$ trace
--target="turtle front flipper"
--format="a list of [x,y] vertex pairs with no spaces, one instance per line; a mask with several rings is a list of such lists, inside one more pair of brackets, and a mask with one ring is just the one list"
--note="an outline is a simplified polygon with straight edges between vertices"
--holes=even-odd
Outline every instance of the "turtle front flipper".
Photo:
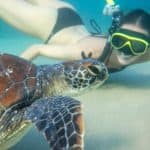
[[79,101],[72,99],[74,98],[59,96],[55,96],[57,97],[50,97],[38,100],[31,105],[31,106],[26,109],[25,114],[24,116],[26,120],[30,120],[34,123],[38,130],[42,132],[45,136],[50,146],[53,150],[82,150],[83,148],[83,118],[81,110],[81,104]]

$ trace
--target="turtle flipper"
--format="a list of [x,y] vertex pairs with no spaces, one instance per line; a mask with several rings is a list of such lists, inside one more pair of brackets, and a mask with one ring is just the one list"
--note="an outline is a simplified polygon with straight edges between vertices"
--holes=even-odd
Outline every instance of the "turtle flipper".
[[79,101],[72,99],[74,98],[59,96],[55,96],[57,97],[51,97],[38,100],[31,105],[25,112],[24,116],[26,120],[30,120],[34,123],[38,130],[42,132],[45,136],[50,146],[53,150],[82,150],[83,148],[83,118],[81,110],[81,104]]

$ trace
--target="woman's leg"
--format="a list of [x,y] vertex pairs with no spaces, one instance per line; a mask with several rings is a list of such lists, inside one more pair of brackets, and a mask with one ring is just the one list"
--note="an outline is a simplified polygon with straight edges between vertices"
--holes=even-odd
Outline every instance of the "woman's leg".
[[[72,11],[68,11],[70,15],[66,14],[66,12],[62,11],[58,13],[58,8],[63,8],[63,10],[67,8],[73,8],[69,4],[62,1],[56,1],[58,0],[51,1],[47,4],[39,5],[34,5],[29,2],[26,0],[5,0],[4,2],[0,1],[0,14],[1,18],[18,29],[27,33],[35,36],[40,38],[45,41],[48,37],[48,36],[52,34],[52,36],[51,41],[50,39],[49,44],[67,44],[67,45],[76,43],[85,37],[89,35],[89,33],[86,29],[84,25],[79,23],[80,18],[77,13]],[[65,23],[72,20],[72,19],[75,21],[71,24],[64,26],[54,33],[54,36],[52,33],[55,26],[56,28],[56,22],[57,24],[57,28],[59,24],[67,24]],[[73,18],[74,16],[76,18],[74,19]],[[60,14],[61,12],[61,16],[60,18]]]
[[46,40],[49,34],[52,30],[56,21],[57,17],[57,9],[49,6],[50,7],[46,7],[37,5],[33,5],[30,3],[26,1],[10,0],[6,0],[4,1],[0,1],[0,15],[1,19],[2,19],[16,28],[31,35],[35,36],[44,40]]

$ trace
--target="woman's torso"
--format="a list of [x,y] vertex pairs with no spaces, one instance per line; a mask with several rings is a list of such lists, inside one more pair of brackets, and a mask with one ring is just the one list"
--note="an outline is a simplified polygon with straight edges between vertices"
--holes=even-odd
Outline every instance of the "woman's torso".
[[49,34],[47,38],[47,43],[52,44],[52,43],[63,44],[71,44],[75,43],[86,36],[90,34],[89,33],[85,27],[83,22],[81,18],[74,8],[68,3],[61,1],[50,1],[48,5],[45,7],[49,7],[50,12],[52,7],[53,8],[57,10],[57,15],[56,19],[52,28],[50,29]]

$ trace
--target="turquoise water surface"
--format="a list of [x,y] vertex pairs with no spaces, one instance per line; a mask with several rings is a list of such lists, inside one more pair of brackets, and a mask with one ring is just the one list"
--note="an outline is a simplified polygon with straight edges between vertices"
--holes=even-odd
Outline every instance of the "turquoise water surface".
[[[150,141],[149,143],[150,135],[150,108],[149,110],[150,104],[150,62],[131,66],[121,72],[110,75],[109,79],[103,86],[98,89],[85,94],[77,98],[81,100],[84,106],[85,128],[85,150],[150,150]],[[22,33],[16,30],[12,27],[0,20],[0,48],[2,52],[6,52],[18,55],[24,50],[34,43],[43,43],[40,40]],[[87,28],[91,31],[92,29],[89,23],[89,19],[94,19],[98,22],[102,29],[105,34],[111,22],[111,18],[102,15],[102,9],[104,6],[105,2],[101,0],[68,0],[68,2],[74,5],[77,9],[86,24]],[[48,150],[48,146],[45,140],[42,135],[37,132],[36,129],[34,129],[26,135],[21,142],[15,146],[10,150]],[[150,10],[150,4],[148,0],[126,1],[117,0],[123,10],[127,12],[134,8],[142,8],[148,11]],[[54,60],[46,58],[40,57],[33,62],[37,64],[52,63],[58,62],[58,60]]]

